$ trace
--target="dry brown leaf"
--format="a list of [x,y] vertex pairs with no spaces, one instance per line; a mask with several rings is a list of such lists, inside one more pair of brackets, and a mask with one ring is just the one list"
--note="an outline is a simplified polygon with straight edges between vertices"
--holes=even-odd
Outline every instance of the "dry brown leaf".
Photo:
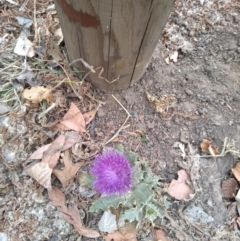
[[68,111],[60,122],[60,123],[64,125],[72,130],[74,130],[78,132],[86,132],[86,124],[84,118],[82,114],[78,108],[74,103],[71,103],[70,109]]
[[173,197],[177,199],[178,200],[185,200],[190,198],[190,194],[193,194],[193,192],[191,188],[186,184],[186,182],[188,178],[188,176],[185,170],[184,171],[183,169],[178,171],[178,178],[177,180],[173,179],[170,184],[167,190],[168,194]]
[[219,154],[219,153],[216,147],[211,145],[210,145],[208,149],[210,154],[214,157]]
[[43,154],[42,161],[40,162],[47,163],[48,163],[49,167],[53,169],[56,165],[60,156],[60,154],[64,145],[65,140],[65,136],[64,135],[60,135],[54,140],[48,148]]
[[227,209],[228,209],[228,214],[231,218],[235,218],[237,215],[237,202],[234,202],[230,204]]
[[97,231],[83,226],[82,223],[77,206],[75,205],[71,206],[69,206],[67,210],[64,210],[68,212],[63,212],[63,218],[68,222],[74,225],[75,230],[81,235],[82,235],[86,237],[92,238],[96,238],[100,236],[100,235]]
[[103,238],[107,241],[137,241],[136,234],[128,233],[124,235],[122,235],[119,231],[115,231],[115,232],[110,234],[104,235],[103,234]]
[[65,138],[66,138],[64,143],[63,150],[63,151],[68,149],[72,147],[73,145],[82,140],[82,139],[81,135],[77,132],[73,131],[70,131],[65,133]]
[[209,149],[208,149],[210,145],[210,141],[206,139],[204,139],[200,145],[202,152],[207,153],[209,153]]
[[45,187],[47,189],[51,189],[51,178],[52,170],[49,166],[48,163],[39,162],[32,166],[26,169],[27,173],[33,178],[41,185]]
[[169,240],[164,230],[158,229],[159,230],[155,229],[154,228],[153,233],[155,241],[169,241]]
[[232,172],[236,179],[240,182],[240,162],[238,162],[234,168],[233,167]]
[[50,200],[54,206],[59,207],[64,207],[66,205],[66,201],[65,196],[58,188],[54,187],[52,187],[52,188],[48,190],[48,195]]
[[90,123],[94,118],[96,114],[98,109],[95,109],[91,111],[83,114],[83,115],[86,125]]
[[63,124],[59,123],[55,125],[52,127],[53,132],[54,131],[65,131],[72,130]]
[[48,149],[51,144],[52,143],[45,145],[39,148],[33,153],[32,154],[28,159],[42,159],[43,155],[44,152]]
[[106,240],[104,241],[126,241],[125,236],[124,238],[124,234],[123,236],[119,231],[116,231],[110,234],[104,235],[103,234],[103,238]]
[[226,198],[234,198],[236,193],[236,188],[237,190],[238,185],[237,181],[233,178],[229,178],[229,179],[224,180],[222,184],[222,190],[221,188],[222,193],[222,196]]
[[[63,135],[65,135],[65,139],[64,144],[62,148],[62,152],[63,151],[70,148],[71,147],[76,143],[80,141],[82,139],[78,132],[70,131],[72,132],[67,132]],[[48,149],[51,144],[52,143],[45,145],[39,148],[28,158],[29,160],[34,159],[42,159],[43,157],[43,153]]]
[[[81,165],[79,165],[77,166],[72,163],[70,153],[67,149],[64,154],[63,161],[65,166],[63,170],[59,170],[55,169],[53,170],[53,174],[60,180],[64,188],[65,187],[69,184],[69,183],[75,176],[78,170],[81,166]],[[83,165],[85,163],[80,163]]]
[[52,103],[53,101],[52,90],[44,87],[42,86],[34,86],[29,89],[25,89],[22,94],[23,98],[29,100],[31,102],[36,104],[42,102],[40,101],[45,100],[49,103]]
[[202,152],[207,153],[209,153],[214,157],[219,154],[219,153],[216,147],[210,144],[212,143],[208,140],[206,139],[204,139],[200,145]]

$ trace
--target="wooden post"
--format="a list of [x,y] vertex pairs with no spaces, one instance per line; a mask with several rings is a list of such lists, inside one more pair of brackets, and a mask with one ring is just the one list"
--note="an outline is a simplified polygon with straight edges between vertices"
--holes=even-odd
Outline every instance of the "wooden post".
[[[95,67],[103,67],[103,71],[102,76],[111,82],[115,79],[119,77],[115,82],[109,83],[105,80],[98,77],[99,71],[95,74],[89,74],[90,82],[96,87],[106,91],[119,90],[125,89],[142,77],[149,63],[154,50],[160,38],[163,29],[174,4],[175,0],[55,0],[55,3],[68,53],[69,61],[71,62],[80,58],[84,59],[87,63]],[[77,62],[73,65],[79,69],[85,69],[81,62]]]

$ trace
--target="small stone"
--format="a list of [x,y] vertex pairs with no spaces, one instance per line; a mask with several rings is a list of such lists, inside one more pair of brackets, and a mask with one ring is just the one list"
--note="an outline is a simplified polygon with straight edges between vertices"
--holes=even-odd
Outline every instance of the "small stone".
[[145,86],[146,84],[146,80],[145,79],[141,79],[140,83],[141,83],[142,86]]
[[148,121],[147,122],[147,127],[150,129],[154,128],[154,122]]
[[192,37],[195,35],[195,31],[193,30],[192,29],[189,33],[189,36]]
[[239,53],[240,55],[240,47],[237,48],[237,53]]
[[185,144],[188,144],[189,140],[189,135],[187,131],[183,131],[183,129],[180,133],[180,141]]
[[100,118],[105,116],[106,114],[104,110],[102,109],[104,108],[99,108],[97,112],[97,116],[100,117]]
[[134,111],[131,113],[132,117],[137,119],[138,117],[138,115],[136,111]]
[[151,79],[150,79],[146,81],[147,85],[150,86],[153,84],[153,80]]
[[58,237],[54,235],[55,236],[53,236],[48,240],[51,241],[58,241],[60,239]]
[[189,89],[185,89],[185,93],[190,96],[192,96],[194,93]]

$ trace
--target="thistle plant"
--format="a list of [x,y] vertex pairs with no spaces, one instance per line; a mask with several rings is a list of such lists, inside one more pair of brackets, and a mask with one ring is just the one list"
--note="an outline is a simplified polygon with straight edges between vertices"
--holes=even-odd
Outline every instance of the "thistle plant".
[[106,151],[101,155],[97,157],[91,169],[91,173],[95,180],[93,185],[98,192],[107,196],[115,194],[123,194],[129,191],[132,183],[131,177],[132,171],[128,158],[115,150],[109,150],[111,151]]
[[101,195],[100,199],[95,200],[89,210],[93,212],[100,210],[105,211],[112,209],[116,209],[120,210],[120,215],[118,221],[119,227],[123,227],[127,223],[135,222],[138,228],[143,222],[148,222],[152,223],[158,217],[164,217],[165,208],[168,208],[169,204],[166,199],[162,194],[161,184],[158,177],[154,175],[146,160],[139,160],[135,152],[129,152],[126,156],[121,145],[118,149],[119,150],[106,151],[95,160],[91,169],[91,174],[94,180],[93,184],[95,188]]

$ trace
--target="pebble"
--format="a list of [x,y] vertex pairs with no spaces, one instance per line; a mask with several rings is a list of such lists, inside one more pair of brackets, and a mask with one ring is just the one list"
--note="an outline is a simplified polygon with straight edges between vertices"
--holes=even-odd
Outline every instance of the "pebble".
[[146,84],[146,80],[145,79],[141,79],[140,82],[142,86],[145,86]]
[[189,135],[187,131],[185,131],[181,130],[180,135],[180,141],[185,144],[188,144],[189,140]]
[[239,53],[240,55],[240,47],[237,48],[237,53]]
[[154,128],[154,122],[148,121],[147,122],[147,127],[150,129]]
[[193,206],[191,207],[189,206],[185,209],[184,214],[187,216],[188,220],[194,223],[209,223],[214,221],[214,218],[206,213],[206,211],[205,213],[201,207]]
[[97,112],[97,116],[100,117],[100,118],[105,116],[106,114],[104,110],[102,109],[104,108],[99,108]]
[[136,111],[134,111],[131,113],[132,117],[137,119],[138,117],[138,115]]
[[150,79],[146,81],[147,85],[150,86],[153,84],[153,80],[151,79]]
[[195,31],[191,30],[189,33],[189,36],[192,37],[195,35]]
[[60,239],[58,237],[54,235],[55,236],[53,236],[48,240],[51,241],[58,241]]
[[185,93],[190,96],[192,96],[194,93],[189,89],[185,89]]

